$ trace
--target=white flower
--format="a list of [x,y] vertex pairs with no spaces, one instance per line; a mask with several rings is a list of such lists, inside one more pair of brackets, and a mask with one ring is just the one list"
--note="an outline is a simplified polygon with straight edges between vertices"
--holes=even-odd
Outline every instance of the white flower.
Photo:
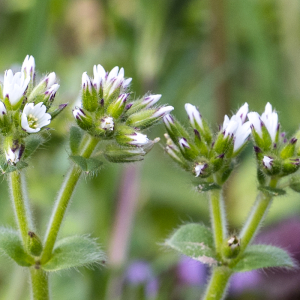
[[21,125],[24,130],[29,133],[34,133],[40,131],[41,128],[51,123],[51,115],[47,113],[46,112],[46,107],[47,106],[43,105],[43,102],[37,103],[39,104],[34,105],[34,103],[27,103],[24,108],[23,111],[21,118]]
[[112,131],[114,130],[114,122],[112,117],[107,117],[101,120],[101,128],[105,130]]
[[234,138],[234,152],[237,152],[245,143],[251,132],[250,126],[250,122],[245,122],[247,116],[248,110],[248,105],[246,102],[237,112],[236,114],[231,117],[231,119],[226,115],[225,115],[223,124],[222,129],[224,132],[224,137],[231,136]]
[[169,114],[173,109],[174,111],[174,107],[170,106],[163,106],[161,107],[150,117],[155,118],[164,117],[164,116]]
[[84,112],[81,108],[77,107],[75,107],[72,112],[75,119],[83,120],[81,119],[84,118],[86,116]]
[[91,80],[87,74],[87,72],[84,72],[82,75],[82,88],[85,89],[83,90],[88,89],[91,94],[92,91],[92,84]]
[[158,94],[156,95],[150,95],[145,97],[143,101],[144,104],[146,104],[146,108],[150,108],[151,107],[160,100],[160,99],[162,95]]
[[119,67],[114,67],[109,73],[105,71],[105,69],[99,64],[98,66],[94,65],[93,69],[94,77],[92,81],[93,86],[94,86],[98,93],[102,87],[103,91],[103,95],[107,96],[111,95],[116,89],[120,88],[121,93],[125,91],[129,85],[132,79],[131,78],[125,79],[124,76],[124,70],[122,67],[119,71]]
[[207,168],[207,164],[197,164],[194,169],[195,173],[195,177],[199,177],[202,173],[203,175],[203,171]]
[[126,136],[128,137],[132,140],[128,142],[130,145],[139,146],[143,146],[149,143],[150,141],[147,136],[147,135],[142,134],[137,132],[134,133]]
[[201,129],[203,129],[203,124],[201,115],[198,110],[195,106],[188,103],[185,104],[185,109],[188,115],[190,123],[195,130],[198,125]]
[[47,96],[48,97],[50,101],[55,97],[57,91],[60,86],[61,85],[54,83],[56,84],[53,84],[50,88],[45,91],[45,96]]
[[163,118],[163,121],[166,127],[170,130],[171,130],[171,125],[174,125],[174,120],[170,114],[166,114]]
[[6,115],[7,113],[6,108],[3,102],[1,100],[0,103],[0,118],[3,119],[3,115]]
[[55,72],[52,72],[46,76],[44,80],[46,83],[46,89],[50,89],[53,85],[55,85],[57,80]]
[[35,70],[35,61],[33,56],[31,56],[27,55],[22,65],[22,73],[24,73],[26,79],[29,78],[33,78]]
[[264,155],[263,162],[264,167],[270,170],[272,168],[273,162],[272,164],[273,160],[271,157],[265,156]]
[[278,119],[278,115],[274,109],[272,112],[272,105],[268,102],[265,107],[265,111],[264,112],[261,116],[256,112],[252,112],[248,113],[248,118],[251,124],[254,128],[258,135],[262,138],[262,123],[266,128],[270,135],[271,139],[274,144],[279,127]]
[[184,148],[190,148],[190,146],[185,138],[180,138],[179,141],[179,145],[182,150],[184,150]]
[[5,152],[7,162],[14,165],[19,161],[24,151],[24,146],[15,145],[11,148],[8,148]]
[[25,76],[24,72],[18,72],[14,74],[13,73],[11,69],[5,71],[3,85],[3,98],[7,97],[12,106],[13,105],[18,104],[21,99],[23,96],[26,90],[30,80],[30,77],[25,78]]

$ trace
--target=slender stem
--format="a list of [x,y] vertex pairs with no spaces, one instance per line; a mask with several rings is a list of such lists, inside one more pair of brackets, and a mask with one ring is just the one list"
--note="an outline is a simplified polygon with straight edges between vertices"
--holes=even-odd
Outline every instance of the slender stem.
[[[256,202],[252,209],[248,218],[244,226],[241,231],[240,235],[241,243],[240,253],[241,253],[245,250],[247,246],[251,241],[252,240],[259,229],[261,225],[264,220],[270,206],[272,202],[272,196],[261,193],[259,194],[257,198]],[[270,182],[269,186],[272,187],[276,187],[278,179],[272,179]]]
[[[75,164],[70,170],[66,176],[54,207],[53,211],[52,216],[49,223],[48,228],[45,239],[44,248],[41,258],[41,262],[42,264],[46,262],[50,259],[54,245],[66,211],[69,203],[82,172],[82,170]],[[89,158],[98,143],[99,139],[91,137],[81,152],[82,157]]]
[[36,269],[32,267],[30,269],[31,278],[32,294],[32,299],[35,300],[49,300],[48,278],[48,274],[44,271],[41,269]]
[[214,190],[210,190],[210,212],[211,216],[213,233],[214,237],[215,245],[217,253],[219,254],[221,253],[221,249],[224,239],[226,238],[227,232],[226,218],[225,214],[224,203],[222,195],[222,189],[218,189]]
[[32,223],[28,205],[26,202],[27,199],[25,193],[25,188],[23,185],[23,180],[20,171],[14,171],[9,173],[9,183],[14,210],[16,216],[17,222],[21,235],[24,247],[26,248],[28,232],[31,228],[32,231]]
[[229,280],[232,273],[232,272],[229,268],[225,267],[215,267],[213,270],[212,276],[210,279],[209,284],[207,287],[206,292],[203,298],[203,300],[219,300],[224,299]]

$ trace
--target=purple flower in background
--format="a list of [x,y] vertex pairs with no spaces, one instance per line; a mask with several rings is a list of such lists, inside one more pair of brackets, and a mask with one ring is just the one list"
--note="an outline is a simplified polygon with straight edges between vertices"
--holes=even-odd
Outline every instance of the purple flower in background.
[[204,285],[206,281],[206,269],[205,265],[201,263],[186,256],[182,256],[178,264],[177,269],[177,273],[180,283],[187,285]]
[[254,290],[257,286],[258,284],[261,280],[261,275],[257,272],[259,271],[251,271],[249,272],[235,273],[231,278],[229,292],[236,295],[248,290]]

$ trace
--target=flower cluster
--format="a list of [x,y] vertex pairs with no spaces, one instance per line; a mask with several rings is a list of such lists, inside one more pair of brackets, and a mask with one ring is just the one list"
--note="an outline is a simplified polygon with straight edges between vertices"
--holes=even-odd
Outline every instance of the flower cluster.
[[170,115],[164,116],[164,121],[168,134],[165,135],[167,139],[167,145],[165,149],[168,155],[185,169],[192,172],[197,177],[205,178],[215,173],[219,176],[218,183],[223,183],[229,175],[232,168],[233,158],[237,156],[243,148],[251,132],[250,127],[250,122],[246,122],[248,110],[248,104],[246,103],[239,109],[237,113],[230,118],[226,114],[222,127],[214,140],[213,135],[210,129],[196,107],[188,103],[185,106],[193,133],[186,131],[182,125]]
[[6,161],[10,164],[14,165],[21,160],[22,155],[26,146],[26,137],[33,133],[36,133],[43,129],[50,124],[51,120],[67,106],[63,104],[56,109],[51,108],[54,98],[59,87],[55,73],[53,72],[44,77],[36,86],[35,83],[35,59],[31,56],[27,55],[21,67],[21,71],[14,74],[12,70],[6,70],[4,76],[3,85],[1,82],[0,97],[0,134],[5,137],[4,147],[3,152],[5,153]]
[[280,125],[278,121],[278,115],[276,111],[272,109],[272,105],[267,102],[264,113],[260,116],[257,112],[250,112],[248,116],[251,126],[253,139],[255,144],[254,149],[255,150],[258,164],[258,169],[260,176],[258,177],[262,185],[265,181],[265,175],[282,177],[293,173],[298,170],[300,162],[296,149],[297,139],[293,138],[288,141],[285,136],[285,132],[280,134]]
[[173,110],[173,106],[157,106],[156,104],[162,95],[147,95],[135,100],[131,99],[131,94],[127,91],[132,78],[125,79],[123,68],[114,67],[110,72],[106,72],[101,65],[95,65],[93,69],[93,78],[90,78],[85,71],[82,76],[82,86],[81,107],[75,107],[73,110],[74,117],[79,127],[95,137],[114,141],[107,146],[104,154],[107,160],[114,162],[128,162],[142,160],[144,155],[150,150],[153,144],[157,139],[152,141],[140,130],[148,128],[157,122]]

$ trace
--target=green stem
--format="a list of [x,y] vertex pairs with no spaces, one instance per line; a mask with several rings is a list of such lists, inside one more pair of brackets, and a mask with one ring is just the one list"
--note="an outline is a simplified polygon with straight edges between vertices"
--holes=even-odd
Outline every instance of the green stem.
[[26,201],[27,199],[25,189],[23,185],[23,181],[22,176],[20,171],[14,171],[9,173],[9,183],[11,194],[12,199],[17,222],[22,238],[23,244],[26,248],[28,237],[28,231],[33,229],[31,218],[28,205]]
[[36,269],[32,267],[30,269],[31,278],[32,294],[32,299],[35,300],[49,300],[48,279],[48,274],[44,271],[41,269]]
[[[261,225],[264,220],[268,210],[272,202],[272,196],[261,193],[258,196],[256,201],[244,226],[241,231],[240,235],[241,243],[240,253],[241,253],[245,250],[247,246],[251,241],[252,240],[259,229]],[[272,179],[270,182],[269,186],[275,188],[277,184],[278,179]]]
[[207,286],[206,292],[203,298],[203,300],[219,300],[224,299],[225,294],[232,271],[229,268],[225,267],[215,267],[213,270],[212,276],[210,279],[208,287]]
[[225,211],[223,198],[222,193],[222,189],[218,189],[214,190],[210,190],[210,212],[211,216],[213,233],[214,237],[215,245],[217,253],[220,255],[223,242],[226,237],[227,233],[227,229]]
[[[82,172],[82,170],[76,165],[74,165],[66,176],[61,189],[58,196],[48,227],[45,240],[44,247],[41,257],[41,262],[42,264],[46,262],[50,259],[54,245],[66,211],[69,203]],[[92,137],[90,137],[88,142],[85,145],[80,155],[85,158],[89,158],[98,143],[99,139]]]

